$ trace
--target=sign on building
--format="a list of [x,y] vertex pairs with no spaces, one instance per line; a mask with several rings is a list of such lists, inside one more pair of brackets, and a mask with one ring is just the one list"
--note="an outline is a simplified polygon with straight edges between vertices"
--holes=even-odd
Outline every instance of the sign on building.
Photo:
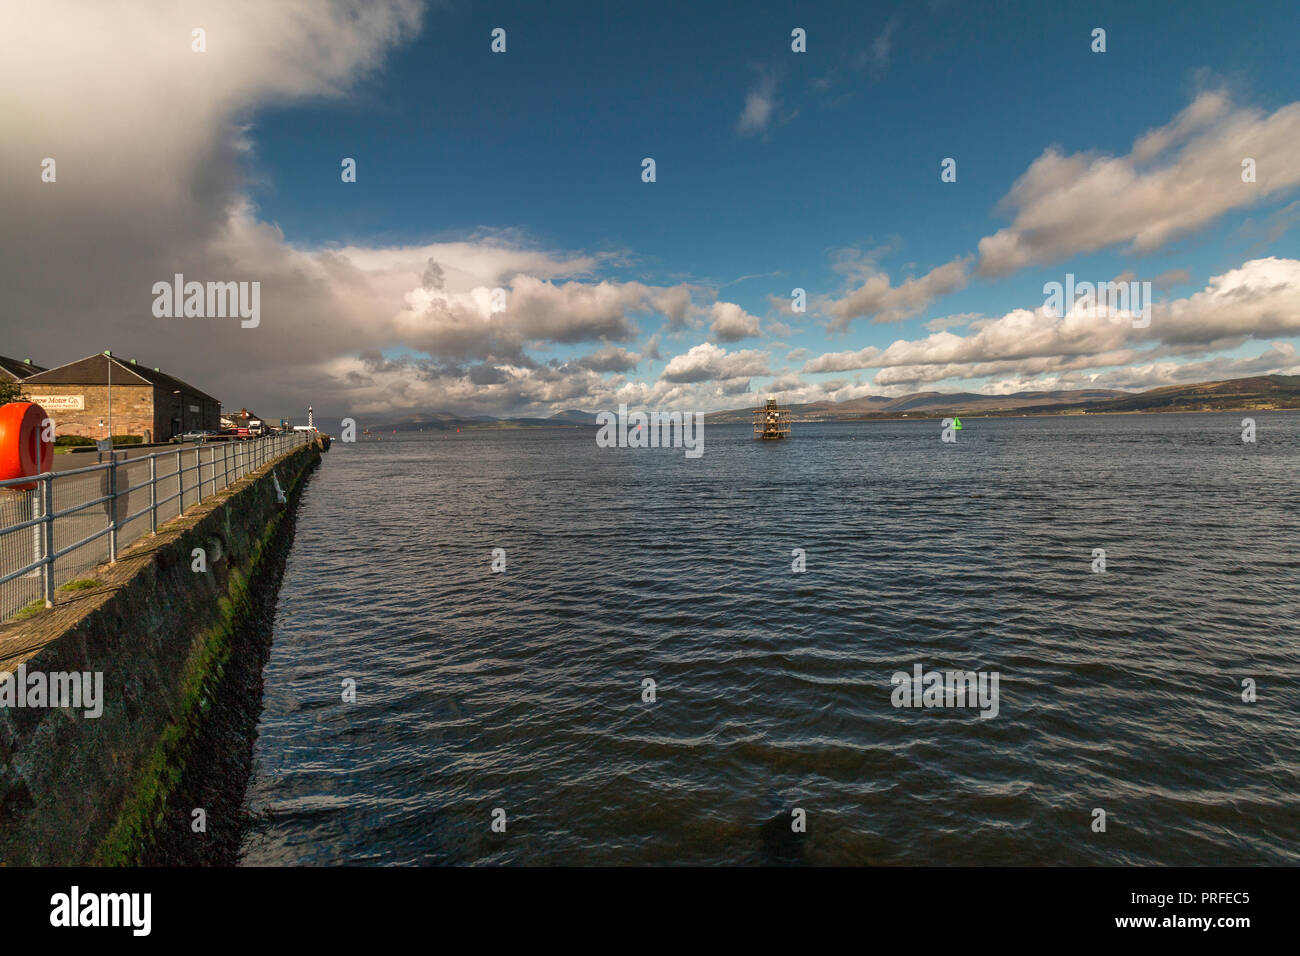
[[74,395],[47,395],[31,394],[30,401],[42,407],[47,411],[85,410],[84,395],[80,394]]

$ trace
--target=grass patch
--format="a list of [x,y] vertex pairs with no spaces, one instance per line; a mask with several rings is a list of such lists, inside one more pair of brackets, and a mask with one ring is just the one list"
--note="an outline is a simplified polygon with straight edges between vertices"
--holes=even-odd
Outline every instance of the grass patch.
[[98,587],[101,582],[93,579],[78,579],[66,583],[60,586],[57,590],[70,592]]
[[45,602],[44,598],[37,598],[32,601],[17,613],[14,618],[16,620],[24,620],[33,617],[46,610]]
[[[72,435],[61,435],[55,437],[54,442],[56,453],[60,448],[83,447],[90,447],[96,445],[96,439],[88,436]],[[143,443],[143,435],[113,435],[112,440],[115,446],[138,444]]]

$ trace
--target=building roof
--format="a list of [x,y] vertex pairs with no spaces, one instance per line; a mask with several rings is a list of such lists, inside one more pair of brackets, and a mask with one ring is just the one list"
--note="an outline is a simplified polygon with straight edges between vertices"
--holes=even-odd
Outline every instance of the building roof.
[[29,359],[24,361],[2,356],[0,356],[0,380],[21,381],[37,373],[45,371],[44,367],[32,364]]
[[112,376],[114,384],[152,385],[167,390],[181,390],[217,402],[213,396],[175,377],[147,366],[136,364],[135,360],[125,361],[99,353],[55,368],[40,372],[26,379],[24,384],[69,385],[96,385],[107,384],[110,361],[112,365]]
[[264,422],[267,420],[248,409],[246,418],[240,413],[247,410],[242,407],[237,409],[228,409],[223,411],[222,418],[233,422],[239,420],[259,420]]

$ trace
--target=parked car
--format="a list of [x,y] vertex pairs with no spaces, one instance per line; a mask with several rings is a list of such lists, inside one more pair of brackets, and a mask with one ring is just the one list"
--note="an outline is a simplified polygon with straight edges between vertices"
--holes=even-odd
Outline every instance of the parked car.
[[220,433],[214,430],[190,430],[172,438],[173,442],[183,443],[204,442],[211,440],[214,438],[219,437]]

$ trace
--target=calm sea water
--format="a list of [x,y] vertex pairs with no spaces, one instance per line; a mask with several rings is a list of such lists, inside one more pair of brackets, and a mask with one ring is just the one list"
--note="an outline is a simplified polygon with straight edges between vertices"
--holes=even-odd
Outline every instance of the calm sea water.
[[[796,849],[809,864],[1300,863],[1300,578],[1297,574],[1300,413],[1257,413],[1258,443],[1243,444],[1236,414],[966,420],[955,445],[941,444],[937,421],[798,425],[789,443],[755,443],[746,427],[707,427],[704,457],[690,461],[680,450],[598,449],[594,429],[462,433],[334,447],[306,490],[282,590],[248,802],[259,820],[244,847],[247,864],[757,864],[775,856],[760,827],[785,809],[804,808],[808,830]],[[973,709],[894,708],[890,675],[917,665],[999,672],[1000,713],[988,720]],[[493,548],[506,549],[506,573],[490,573]],[[794,548],[806,550],[807,573],[791,573]],[[1093,548],[1106,549],[1107,572],[1092,573]],[[1092,832],[1094,807],[1107,811],[1106,833]],[[506,833],[491,831],[493,809],[506,810]],[[642,702],[643,679],[657,682],[657,702]],[[1257,682],[1257,702],[1242,702],[1244,678]],[[340,699],[347,678],[356,681],[356,703]]]

